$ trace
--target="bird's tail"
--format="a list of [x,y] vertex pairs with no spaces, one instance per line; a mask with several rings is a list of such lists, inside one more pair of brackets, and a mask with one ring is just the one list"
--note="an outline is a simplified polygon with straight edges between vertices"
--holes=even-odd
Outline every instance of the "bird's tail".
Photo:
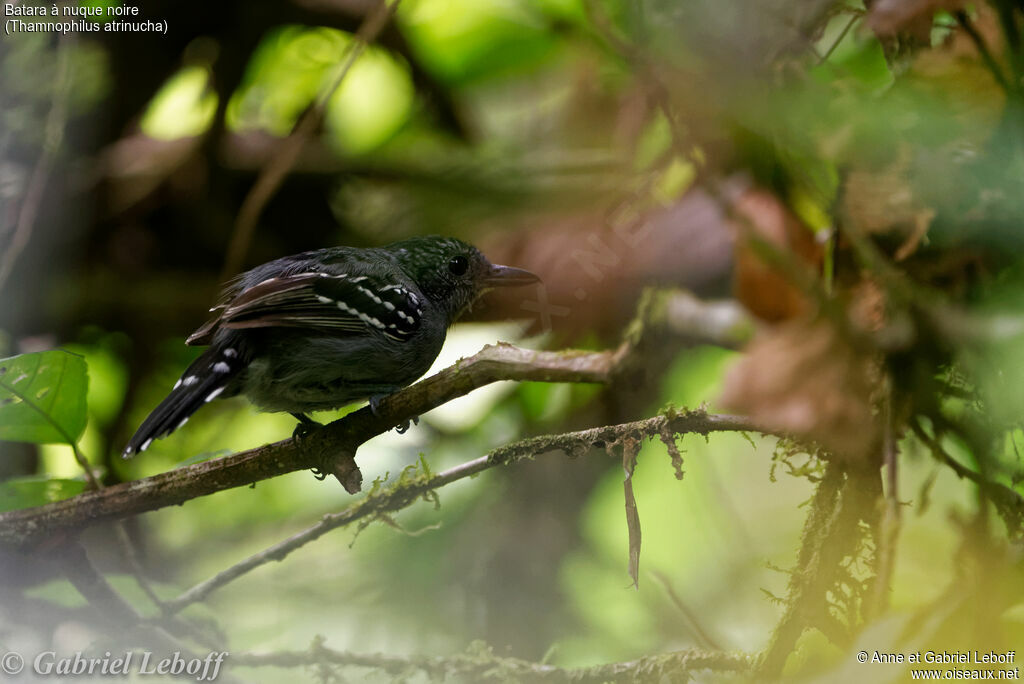
[[210,348],[192,363],[182,375],[171,391],[143,422],[129,441],[121,454],[126,459],[147,449],[153,440],[165,437],[185,424],[191,415],[207,403],[215,399],[223,393],[232,379],[245,367],[246,361],[236,348],[218,345]]

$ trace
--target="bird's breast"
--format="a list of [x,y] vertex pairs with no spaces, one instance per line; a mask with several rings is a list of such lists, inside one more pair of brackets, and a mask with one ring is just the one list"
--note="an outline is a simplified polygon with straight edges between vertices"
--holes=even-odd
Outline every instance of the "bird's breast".
[[255,337],[260,338],[254,346],[256,351],[242,381],[242,391],[262,410],[299,412],[334,409],[378,394],[388,394],[413,382],[428,370],[440,351],[446,331],[428,325],[422,327],[412,339],[398,341],[385,335],[372,334],[355,336],[310,335],[307,331],[295,330],[252,331]]

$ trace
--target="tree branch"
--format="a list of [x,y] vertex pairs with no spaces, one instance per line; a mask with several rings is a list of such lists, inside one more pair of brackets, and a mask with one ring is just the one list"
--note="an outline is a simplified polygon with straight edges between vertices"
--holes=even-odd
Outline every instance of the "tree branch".
[[326,515],[316,524],[235,564],[187,590],[176,598],[162,604],[167,613],[175,613],[252,570],[271,561],[281,561],[292,552],[331,531],[360,520],[370,519],[401,510],[432,490],[501,465],[509,465],[546,453],[558,451],[577,457],[593,447],[602,448],[628,438],[636,440],[669,434],[696,433],[704,435],[718,431],[764,431],[746,419],[736,416],[707,414],[703,411],[670,412],[643,420],[561,434],[540,436],[522,440],[496,449],[481,457],[435,474],[425,470],[415,475],[408,470],[390,487],[371,490],[366,497],[342,511]]
[[358,446],[373,437],[479,387],[501,380],[523,380],[553,382],[608,382],[619,352],[533,351],[502,343],[490,347],[380,401],[375,414],[366,406],[299,440],[290,439],[152,476],[90,492],[47,505],[0,514],[0,544],[28,547],[58,532],[72,533],[85,526],[151,511],[231,488],[243,486],[291,472],[318,467],[337,471],[338,464],[350,463]]
[[335,474],[350,492],[358,491],[360,475],[353,458],[358,447],[371,438],[477,388],[500,380],[588,383],[610,383],[627,374],[650,341],[665,344],[713,343],[736,348],[750,336],[753,325],[738,306],[728,303],[702,303],[683,291],[658,291],[647,295],[641,312],[618,349],[595,352],[570,350],[556,352],[527,350],[503,343],[488,347],[429,378],[382,399],[374,413],[366,406],[299,440],[290,439],[77,496],[43,506],[0,513],[0,546],[29,549],[52,537],[72,534],[91,524],[128,517],[299,470],[317,468]]
[[230,659],[233,666],[294,668],[319,665],[370,668],[397,675],[419,670],[433,679],[462,677],[481,682],[529,681],[566,683],[660,681],[688,681],[688,675],[697,671],[742,672],[750,669],[752,660],[747,654],[709,651],[694,649],[644,657],[636,660],[581,668],[565,668],[513,658],[495,656],[484,644],[475,643],[467,653],[449,657],[412,656],[399,657],[376,654],[358,654],[330,649],[317,640],[309,651],[296,651],[265,654],[233,654]]

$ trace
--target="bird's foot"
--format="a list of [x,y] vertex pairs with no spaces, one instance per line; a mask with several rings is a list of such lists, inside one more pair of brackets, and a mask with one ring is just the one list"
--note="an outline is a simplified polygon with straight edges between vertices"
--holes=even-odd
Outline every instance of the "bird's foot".
[[369,397],[369,406],[374,416],[379,418],[381,416],[380,411],[380,405],[383,399],[390,395],[387,394],[377,394]]
[[311,472],[318,481],[323,481],[327,477],[328,473],[318,467],[314,467],[310,469]]
[[296,426],[293,432],[292,438],[296,440],[303,439],[323,426],[322,424],[310,418],[306,415],[302,413],[290,413],[300,422]]

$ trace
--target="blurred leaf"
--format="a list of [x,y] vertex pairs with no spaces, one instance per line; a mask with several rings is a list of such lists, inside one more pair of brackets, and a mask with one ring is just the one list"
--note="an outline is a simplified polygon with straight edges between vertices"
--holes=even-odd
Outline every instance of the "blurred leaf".
[[116,419],[121,410],[128,379],[126,366],[121,353],[128,340],[123,333],[108,333],[96,331],[97,338],[86,344],[70,344],[63,346],[67,350],[84,358],[88,368],[91,381],[88,386],[87,401],[90,416],[103,424],[108,424]]
[[739,218],[734,279],[734,296],[756,316],[769,321],[787,320],[798,316],[808,309],[809,303],[804,293],[770,261],[771,254],[768,250],[784,253],[798,263],[804,264],[816,271],[822,259],[822,248],[814,239],[812,231],[805,225],[772,193],[753,188],[744,193],[736,203],[735,210]]
[[83,433],[87,421],[86,399],[88,383],[87,366],[81,357],[62,350],[25,354],[0,360],[0,439],[36,443],[75,443]]
[[61,577],[29,588],[25,593],[27,597],[42,599],[59,606],[70,608],[81,607],[87,605],[86,599],[65,579]]
[[[837,52],[828,63],[816,66],[813,70],[827,81],[831,81],[848,86],[856,84],[870,92],[879,92],[893,83],[894,79],[883,50],[878,41],[859,41],[853,43],[841,53]],[[841,69],[842,78],[836,80],[835,73],[837,68]]]
[[13,478],[0,483],[0,512],[37,506],[69,498],[82,492],[85,488],[85,483],[79,480],[52,478],[41,476],[30,476],[32,477]]
[[168,80],[152,99],[140,122],[140,128],[149,137],[160,140],[172,140],[197,136],[205,132],[212,122],[217,106],[217,96],[209,87],[209,73],[206,68],[199,66],[190,66],[182,69]]
[[530,421],[553,420],[564,417],[570,406],[570,386],[552,383],[530,382],[519,383],[517,390],[524,414]]
[[531,2],[478,2],[474,0],[416,0],[411,2],[403,2],[398,11],[398,19],[418,57],[435,73],[448,82],[463,84],[515,71],[520,72],[537,65],[548,56],[556,44],[555,36],[548,26],[550,20]]
[[764,425],[820,443],[838,455],[853,460],[872,458],[876,454],[882,427],[873,414],[870,398],[879,373],[875,360],[861,352],[824,320],[796,320],[778,325],[759,334],[748,347],[747,351],[729,371],[720,400],[726,408],[747,415]]
[[412,81],[407,69],[383,50],[373,49],[365,51],[328,103],[325,122],[341,149],[351,154],[365,153],[387,141],[407,120],[413,104],[414,92]]
[[[301,114],[319,94],[333,84],[353,39],[350,34],[335,29],[286,26],[272,33],[264,39],[251,58],[243,84],[231,98],[226,116],[229,127],[236,130],[261,129],[278,136],[288,135]],[[365,153],[388,141],[409,119],[414,100],[414,89],[408,67],[385,50],[370,46],[356,61],[328,102],[325,114],[325,124],[330,133],[330,141],[343,152],[350,154]]]

